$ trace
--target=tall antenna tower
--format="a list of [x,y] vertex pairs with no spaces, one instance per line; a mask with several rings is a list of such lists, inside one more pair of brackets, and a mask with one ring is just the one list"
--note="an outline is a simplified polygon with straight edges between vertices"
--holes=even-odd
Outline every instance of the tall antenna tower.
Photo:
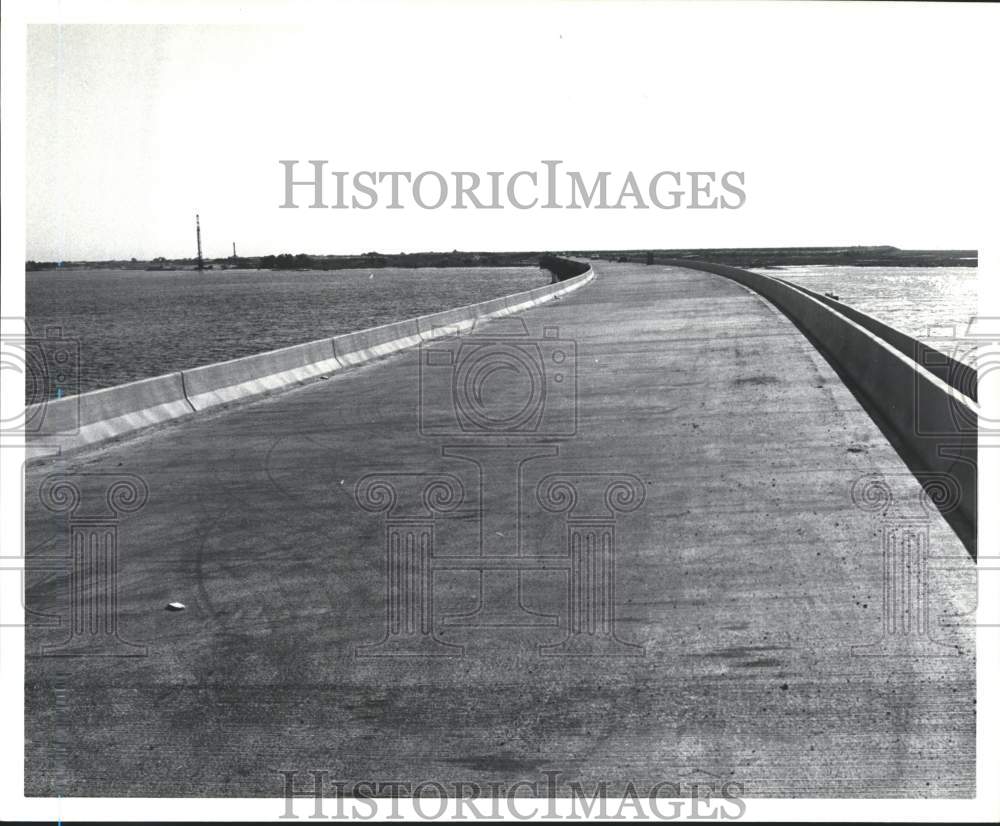
[[203,271],[204,265],[202,254],[200,224],[200,216],[196,213],[196,227],[197,249],[197,268],[199,271]]

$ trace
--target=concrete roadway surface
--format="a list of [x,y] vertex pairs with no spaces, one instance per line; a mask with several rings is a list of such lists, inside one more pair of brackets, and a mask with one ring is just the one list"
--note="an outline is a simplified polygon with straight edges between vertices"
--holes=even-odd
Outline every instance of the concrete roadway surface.
[[[596,281],[565,299],[481,326],[463,342],[434,341],[434,357],[414,349],[262,401],[180,422],[121,444],[29,469],[26,482],[28,546],[26,702],[26,792],[31,795],[282,796],[284,770],[327,770],[331,780],[506,783],[540,780],[547,769],[588,789],[603,781],[620,794],[626,785],[738,783],[746,796],[972,796],[975,782],[974,563],[939,514],[922,508],[918,484],[838,376],[788,320],[758,296],[722,277],[678,268],[598,264]],[[118,536],[117,634],[86,634],[94,593],[72,600],[67,562],[68,535],[110,517]],[[922,536],[929,546],[928,594],[884,587],[882,537]],[[433,569],[425,578],[420,554],[388,566],[386,542],[394,529],[423,536],[433,520]],[[54,474],[66,474],[83,494],[75,512],[53,513],[39,503]],[[115,479],[139,476],[149,497],[109,512],[105,497]],[[597,524],[602,543],[613,520],[613,559],[568,547],[572,536]],[[887,510],[863,483],[879,472],[894,498]],[[520,438],[498,438],[492,425],[503,417],[520,422]],[[390,595],[402,616],[382,648],[365,648],[386,638]],[[409,582],[434,602],[407,603],[399,582]],[[72,636],[70,605],[83,612],[84,634]],[[368,487],[372,474],[388,474],[393,488]],[[895,555],[894,570],[912,570],[917,558]],[[83,640],[90,656],[64,656]],[[404,656],[411,642],[433,656]]]

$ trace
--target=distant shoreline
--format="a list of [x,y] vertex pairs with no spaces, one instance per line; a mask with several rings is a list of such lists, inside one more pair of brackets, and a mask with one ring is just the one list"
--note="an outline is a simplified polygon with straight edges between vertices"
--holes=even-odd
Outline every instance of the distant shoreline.
[[[866,267],[978,267],[978,253],[974,250],[903,250],[889,246],[855,247],[714,248],[698,249],[586,250],[560,251],[568,255],[622,262],[657,263],[657,259],[687,259],[757,269],[787,266],[824,265]],[[331,270],[394,267],[401,268],[446,267],[497,267],[538,266],[542,252],[467,252],[455,250],[450,252],[431,252],[386,254],[372,252],[361,255],[328,255],[292,254],[204,259],[205,267],[215,269]],[[121,260],[50,262],[26,261],[26,272],[60,269],[113,269],[143,271],[181,271],[197,269],[196,258],[176,259],[157,258],[150,260]]]
[[908,267],[978,267],[978,254],[977,250],[903,250],[889,246],[860,246],[852,247],[721,248],[709,249],[667,249],[597,252],[588,255],[609,260],[645,263],[657,263],[667,259],[688,259],[749,269],[763,269],[792,266]]

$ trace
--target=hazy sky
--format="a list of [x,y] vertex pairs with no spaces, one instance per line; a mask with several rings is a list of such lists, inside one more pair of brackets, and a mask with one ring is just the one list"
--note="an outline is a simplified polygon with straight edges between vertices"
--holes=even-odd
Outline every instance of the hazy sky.
[[[993,94],[986,35],[958,10],[919,7],[821,6],[635,5],[533,5],[338,6],[327,19],[297,26],[33,26],[28,41],[27,136],[27,258],[80,259],[194,255],[194,213],[200,211],[206,256],[228,255],[234,240],[243,254],[399,250],[887,243],[915,247],[975,247],[982,242],[983,218],[976,206],[978,166],[992,137],[976,128],[976,113]],[[282,210],[282,159],[328,159],[330,169],[516,171],[555,158],[580,171],[745,170],[748,205],[736,211],[627,211]]]

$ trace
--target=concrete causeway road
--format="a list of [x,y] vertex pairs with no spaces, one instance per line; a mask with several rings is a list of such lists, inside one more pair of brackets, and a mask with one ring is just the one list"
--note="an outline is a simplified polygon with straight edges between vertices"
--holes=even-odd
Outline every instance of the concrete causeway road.
[[[33,795],[281,796],[284,770],[299,770],[299,786],[309,788],[309,771],[327,770],[331,781],[513,783],[558,770],[561,781],[609,788],[738,784],[747,796],[971,796],[975,783],[974,563],[939,513],[921,505],[920,486],[834,371],[785,317],[757,295],[720,276],[678,268],[596,263],[597,280],[571,295],[511,318],[490,321],[459,341],[441,340],[256,403],[185,420],[129,441],[28,470],[26,485],[29,572],[26,683],[26,792]],[[116,633],[81,657],[69,612],[87,627],[95,593],[72,595],[65,559],[71,535],[92,535],[95,523],[118,545]],[[920,548],[929,549],[925,592],[905,589],[921,568]],[[60,492],[59,478],[70,479],[82,495],[75,511]]]

